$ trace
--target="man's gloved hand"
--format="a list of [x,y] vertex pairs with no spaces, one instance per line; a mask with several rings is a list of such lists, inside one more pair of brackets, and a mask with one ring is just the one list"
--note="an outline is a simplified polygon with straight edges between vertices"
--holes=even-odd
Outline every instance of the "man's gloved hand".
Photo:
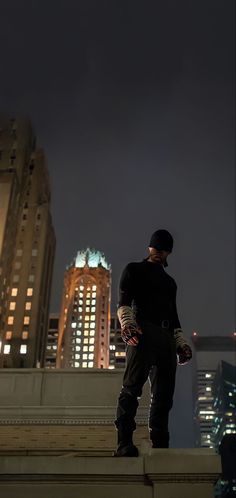
[[121,336],[124,342],[128,345],[137,346],[137,345],[139,341],[139,335],[142,334],[141,330],[138,326],[132,325],[131,324],[126,326],[121,330]]
[[192,351],[189,345],[188,344],[184,344],[186,345],[178,346],[177,350],[178,360],[178,364],[180,365],[184,365],[190,361],[192,357]]

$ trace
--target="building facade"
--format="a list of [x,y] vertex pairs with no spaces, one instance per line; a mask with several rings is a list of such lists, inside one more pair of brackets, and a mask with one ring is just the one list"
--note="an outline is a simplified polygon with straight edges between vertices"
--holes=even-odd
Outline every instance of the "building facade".
[[3,116],[0,120],[0,316],[0,367],[22,368],[40,367],[44,365],[48,325],[49,304],[55,247],[55,239],[50,210],[50,189],[48,171],[43,150],[36,147],[36,141],[30,122],[25,119],[9,119]]
[[236,339],[235,335],[229,336],[213,336],[201,337],[195,332],[192,337],[195,353],[193,363],[193,373],[194,411],[195,433],[195,444],[199,447],[207,447],[214,448],[215,444],[215,436],[213,430],[213,426],[216,414],[216,409],[214,404],[213,387],[213,383],[218,366],[222,359],[230,363],[235,365],[236,355],[235,356]]
[[111,285],[111,269],[104,256],[101,252],[94,249],[88,249],[79,251],[72,264],[67,268],[64,278],[64,284],[62,302],[59,325],[59,333],[57,363],[57,368],[67,368],[71,367],[80,368],[108,368],[109,364],[109,339],[110,317]]
[[56,362],[58,343],[59,320],[59,314],[53,313],[51,313],[49,317],[49,322],[48,331],[47,342],[45,358],[45,368],[56,368]]
[[225,434],[236,434],[236,366],[223,361],[220,361],[214,380],[212,392],[213,392],[213,405],[215,413],[213,424],[214,445],[217,449]]
[[110,354],[109,367],[110,369],[119,368],[124,368],[126,359],[126,346],[124,342],[121,337],[121,329],[119,321],[116,313],[111,315],[110,330],[110,347],[109,345]]

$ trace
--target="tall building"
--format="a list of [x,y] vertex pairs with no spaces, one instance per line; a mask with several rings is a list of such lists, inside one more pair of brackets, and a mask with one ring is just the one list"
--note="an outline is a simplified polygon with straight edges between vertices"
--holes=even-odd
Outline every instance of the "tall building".
[[196,446],[207,447],[213,448],[215,444],[215,439],[213,431],[213,423],[215,416],[215,411],[213,392],[213,383],[218,366],[221,360],[223,360],[235,365],[236,355],[235,357],[236,335],[228,336],[213,336],[201,337],[194,331],[192,339],[195,351],[193,366],[194,375],[193,380],[194,404],[195,438]]
[[109,340],[111,285],[111,271],[110,266],[102,253],[94,249],[88,249],[79,251],[71,266],[68,267],[65,273],[63,294],[59,325],[59,335],[57,361],[57,368],[63,368],[73,367],[80,368],[108,368],[109,364]]
[[49,322],[48,331],[47,342],[45,360],[45,368],[56,368],[56,361],[57,353],[58,341],[59,319],[59,314],[51,313],[49,317]]
[[219,364],[214,380],[212,389],[213,395],[213,405],[215,413],[213,423],[214,446],[218,449],[224,435],[236,433],[236,366],[223,361],[222,360]]
[[109,345],[110,354],[109,367],[110,369],[119,368],[124,368],[126,359],[126,346],[124,342],[121,337],[121,331],[120,324],[118,318],[116,314],[112,314],[111,318],[110,329],[110,347]]
[[0,367],[11,367],[15,368],[24,367],[30,368],[44,365],[48,323],[49,304],[52,274],[55,249],[55,238],[50,211],[50,188],[47,168],[43,150],[36,147],[36,141],[30,122],[25,119],[9,119],[3,116],[0,120],[0,317]]

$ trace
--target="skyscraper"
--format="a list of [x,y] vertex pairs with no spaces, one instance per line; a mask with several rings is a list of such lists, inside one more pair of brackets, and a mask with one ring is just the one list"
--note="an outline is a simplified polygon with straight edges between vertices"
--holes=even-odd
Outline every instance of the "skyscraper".
[[213,336],[201,337],[195,332],[192,337],[195,350],[193,365],[194,376],[193,379],[193,384],[195,411],[195,431],[196,445],[203,447],[214,447],[215,443],[215,439],[213,431],[213,423],[215,416],[215,411],[213,392],[213,383],[218,366],[221,360],[223,360],[235,365],[235,354],[236,338],[232,333],[232,336]]
[[224,361],[220,361],[214,380],[212,390],[213,396],[213,405],[215,413],[213,421],[213,426],[214,444],[217,449],[224,435],[236,433],[236,365],[232,365]]
[[58,340],[59,318],[59,314],[57,313],[51,313],[49,317],[49,322],[48,331],[47,342],[45,358],[45,365],[43,365],[47,368],[56,368],[56,360],[57,354]]
[[50,211],[50,188],[47,168],[43,150],[36,147],[36,141],[30,122],[25,119],[9,119],[3,116],[0,120],[0,316],[0,366],[17,368],[43,366],[45,353],[48,324],[48,315],[52,273],[55,249],[55,238]]
[[76,257],[70,266],[66,270],[64,278],[64,285],[60,318],[57,363],[57,367],[62,368],[74,367],[81,368],[108,368],[109,364],[109,337],[110,315],[111,275],[111,269],[104,256],[101,252],[94,249],[88,249],[79,251]]

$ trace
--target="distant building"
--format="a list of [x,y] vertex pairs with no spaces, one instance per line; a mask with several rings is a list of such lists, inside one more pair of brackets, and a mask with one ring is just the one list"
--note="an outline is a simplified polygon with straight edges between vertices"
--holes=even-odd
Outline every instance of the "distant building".
[[25,119],[9,119],[3,116],[0,120],[0,270],[0,367],[18,368],[23,367],[40,367],[44,365],[47,335],[49,306],[52,274],[55,249],[55,239],[50,210],[50,187],[47,167],[43,150],[36,147],[36,141],[30,122]]
[[59,335],[57,361],[57,368],[63,368],[73,367],[80,368],[108,368],[109,364],[109,341],[111,286],[111,271],[110,266],[102,253],[94,249],[88,249],[79,251],[72,264],[67,268],[64,278],[64,285],[59,327]]
[[126,359],[126,348],[124,343],[121,337],[121,331],[120,324],[118,318],[116,314],[112,314],[111,318],[110,329],[110,356],[109,367],[110,369],[115,368],[124,368]]
[[196,446],[207,447],[213,448],[215,445],[215,439],[213,431],[213,423],[216,411],[214,404],[213,389],[213,383],[218,366],[222,359],[230,363],[235,364],[235,354],[236,338],[234,335],[230,336],[213,336],[201,337],[195,332],[192,337],[195,351],[193,366],[194,375],[193,378],[194,405],[195,435],[195,440]]
[[59,314],[55,314],[51,313],[49,317],[49,323],[47,341],[45,360],[45,367],[48,368],[56,368],[56,361],[57,353],[58,341],[59,319]]
[[223,361],[221,361],[218,367],[214,380],[212,389],[213,397],[213,408],[215,412],[213,423],[214,446],[218,448],[224,435],[229,434],[236,433],[236,366]]

